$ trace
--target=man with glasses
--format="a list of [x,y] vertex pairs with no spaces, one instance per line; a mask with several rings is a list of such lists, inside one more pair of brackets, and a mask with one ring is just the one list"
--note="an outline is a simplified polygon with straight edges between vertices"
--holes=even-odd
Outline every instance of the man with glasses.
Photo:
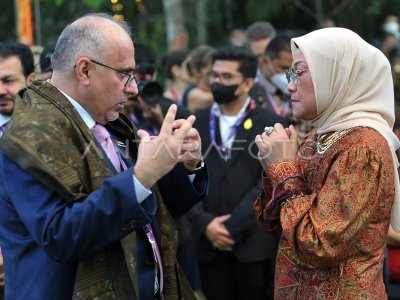
[[171,106],[157,137],[151,137],[144,131],[137,131],[126,117],[120,113],[128,97],[136,95],[134,48],[126,23],[116,21],[106,14],[94,14],[82,17],[66,27],[59,37],[52,58],[53,75],[49,81],[36,81],[21,95],[22,99],[17,102],[11,122],[0,143],[0,226],[0,241],[5,261],[6,299],[195,299],[189,285],[176,262],[176,233],[172,219],[179,216],[204,197],[207,189],[207,174],[201,158],[201,142],[198,132],[193,128],[194,116],[175,121],[176,105]]
[[273,239],[264,234],[256,224],[252,207],[261,183],[261,167],[258,162],[253,140],[259,131],[263,131],[265,126],[270,126],[284,120],[271,112],[255,105],[255,101],[248,94],[253,85],[257,69],[257,58],[245,48],[237,47],[227,47],[218,50],[213,56],[213,64],[209,77],[215,102],[212,108],[196,113],[196,124],[202,138],[205,161],[210,171],[210,184],[208,197],[190,210],[190,218],[196,231],[201,233],[198,249],[198,255],[202,287],[208,300],[219,299],[273,299],[274,260],[277,246]]

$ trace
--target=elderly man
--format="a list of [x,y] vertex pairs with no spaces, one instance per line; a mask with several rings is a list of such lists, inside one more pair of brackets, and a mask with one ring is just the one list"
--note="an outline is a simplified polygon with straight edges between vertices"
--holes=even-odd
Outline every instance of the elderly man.
[[[171,106],[157,137],[150,137],[145,131],[137,131],[121,112],[128,97],[136,95],[134,48],[126,24],[114,20],[106,14],[84,16],[66,27],[59,37],[52,59],[53,73],[51,80],[34,82],[17,102],[12,119],[0,145],[0,208],[2,215],[0,222],[0,240],[5,262],[6,298],[13,299],[162,299],[195,299],[176,261],[176,234],[172,219],[179,216],[204,197],[207,187],[207,174],[201,159],[201,142],[198,132],[192,127],[195,117],[175,121],[176,105]],[[140,144],[135,143],[140,136]]]

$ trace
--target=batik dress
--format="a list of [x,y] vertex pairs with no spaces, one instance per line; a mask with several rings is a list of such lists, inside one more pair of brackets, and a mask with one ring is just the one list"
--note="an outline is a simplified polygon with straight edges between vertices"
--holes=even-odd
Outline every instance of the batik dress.
[[367,127],[356,127],[350,129],[318,136],[314,130],[306,137],[299,150],[295,164],[283,161],[270,165],[267,174],[263,173],[263,186],[255,203],[255,211],[258,222],[264,229],[280,239],[276,265],[275,282],[275,299],[387,299],[383,279],[383,251],[386,241],[392,204],[394,199],[394,167],[390,149],[385,139],[376,131]]

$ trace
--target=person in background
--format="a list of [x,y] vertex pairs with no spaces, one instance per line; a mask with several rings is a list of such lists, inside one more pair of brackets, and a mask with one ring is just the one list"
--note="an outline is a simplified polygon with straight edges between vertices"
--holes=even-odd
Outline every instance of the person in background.
[[258,64],[260,68],[260,65],[267,47],[270,42],[276,35],[275,29],[271,23],[262,21],[260,21],[252,24],[246,29],[245,33],[247,41],[247,45],[253,54],[257,56],[258,60]]
[[[388,280],[390,280],[389,284],[393,283],[399,285],[400,285],[400,232],[396,232],[390,225],[389,229],[387,241],[387,249],[388,271],[389,276]],[[395,122],[393,127],[393,131],[399,140],[400,138],[400,107],[398,103],[396,103],[395,108]],[[400,150],[397,150],[396,153],[399,159]],[[395,98],[397,101],[398,97],[395,90]]]
[[40,69],[40,79],[45,80],[50,79],[52,75],[52,71],[51,59],[54,51],[55,45],[56,44],[50,44],[44,48],[40,55],[39,61]]
[[[0,42],[0,138],[7,127],[14,109],[16,99],[18,92],[27,86],[35,78],[34,67],[34,60],[33,55],[29,47],[24,44],[12,42]],[[4,293],[4,263],[0,247],[0,299],[3,299]]]
[[149,46],[145,44],[139,42],[135,42],[135,59],[137,63],[136,68],[136,72],[138,80],[148,80],[153,81],[157,80],[158,74],[156,62],[156,56],[153,49]]
[[391,63],[392,65],[395,63],[395,59],[400,57],[400,29],[399,20],[397,16],[393,15],[387,15],[384,20],[382,26],[380,35],[373,41],[373,45],[380,49],[384,53]]
[[135,75],[134,47],[128,25],[105,14],[91,14],[80,18],[67,26],[60,35],[52,58],[53,74],[50,81],[34,81],[21,96],[22,100],[17,102],[9,126],[0,143],[0,243],[5,263],[6,287],[6,299],[125,299],[142,300],[165,299],[196,299],[186,278],[176,261],[176,230],[173,221],[205,196],[207,189],[207,172],[201,157],[201,140],[197,131],[192,127],[195,117],[191,116],[186,119],[175,120],[177,105],[170,106],[157,138],[142,130],[138,131],[121,112],[128,97],[138,93]]
[[[157,81],[158,73],[156,68],[154,52],[151,47],[138,43],[134,44],[139,48],[139,52],[135,52],[135,58],[139,65],[134,72],[138,79],[138,95],[130,95],[126,104],[124,107],[124,112],[130,119],[134,123],[137,128],[143,129],[154,135],[158,135],[166,114],[170,106],[174,104],[173,100],[163,96],[164,91],[160,84]],[[189,115],[189,111],[184,107],[178,106],[176,117],[179,119],[187,118]]]
[[15,103],[18,92],[23,89],[35,79],[33,54],[28,46],[24,44],[12,42],[0,42],[0,137],[6,129],[8,123],[14,110]]
[[293,126],[286,128],[278,123],[255,138],[259,151],[258,156],[264,170],[262,187],[255,203],[255,214],[260,226],[279,239],[275,276],[275,299],[372,299],[387,299],[383,277],[384,250],[390,222],[395,230],[400,230],[400,194],[397,170],[398,162],[395,152],[399,147],[399,141],[392,129],[394,122],[394,95],[390,64],[382,52],[366,42],[353,31],[342,28],[324,28],[291,40],[293,66],[286,72],[293,109],[293,115],[298,119],[311,120],[315,129],[308,134],[297,152],[297,134]]
[[272,39],[261,58],[259,64],[260,76],[257,76],[256,81],[250,93],[253,99],[255,99],[258,104],[280,116],[285,117],[290,117],[290,92],[288,91],[285,70],[291,66],[293,60],[291,55],[290,46],[290,41],[291,37],[287,36],[279,36]]
[[189,215],[195,236],[200,236],[197,248],[202,288],[208,300],[244,300],[273,299],[273,274],[277,243],[259,228],[254,217],[252,206],[261,183],[260,179],[261,167],[256,158],[255,146],[253,142],[255,135],[266,126],[285,121],[281,117],[258,106],[249,96],[257,70],[257,59],[247,48],[229,46],[217,50],[213,55],[212,71],[209,73],[211,88],[215,102],[212,107],[198,112],[196,126],[202,138],[204,155],[210,174],[210,184],[208,197],[190,210]]
[[246,45],[246,35],[244,31],[240,28],[235,28],[230,31],[229,37],[229,41],[230,45],[235,46],[241,47]]
[[[165,117],[169,108],[174,102],[163,95],[163,90],[160,84],[152,80],[140,80],[138,86],[139,92],[137,96],[130,97],[130,104],[126,109],[127,114],[136,126],[147,131],[153,135],[158,135]],[[192,288],[198,300],[203,299],[198,271],[197,262],[194,256],[193,246],[194,242],[191,236],[191,225],[188,221],[185,213],[175,220],[178,233],[178,238],[177,259],[189,281]],[[176,116],[177,119],[186,119],[190,114],[186,107],[182,106],[178,106]],[[138,76],[149,76],[150,78],[157,79],[152,73],[144,74],[139,73]]]
[[195,83],[188,86],[183,93],[181,105],[186,107],[193,113],[201,109],[211,107],[214,100],[210,89],[210,85],[208,79],[208,73],[211,69],[212,63],[212,55],[215,49],[207,45],[200,45],[190,52],[187,65],[189,73],[194,79]]
[[164,77],[166,81],[164,92],[164,96],[172,100],[179,105],[182,101],[182,97],[183,93],[190,83],[191,83],[191,79],[188,74],[187,69],[183,65],[183,63],[189,54],[189,50],[174,50],[166,54],[163,59],[163,69]]

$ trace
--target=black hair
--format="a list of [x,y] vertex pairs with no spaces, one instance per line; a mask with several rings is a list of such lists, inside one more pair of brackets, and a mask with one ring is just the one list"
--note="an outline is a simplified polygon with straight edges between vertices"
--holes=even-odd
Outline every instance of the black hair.
[[156,56],[152,48],[151,47],[141,43],[137,42],[136,41],[134,45],[135,49],[135,52],[136,70],[139,74],[148,74],[153,75],[156,70]]
[[40,55],[39,62],[40,68],[42,73],[48,72],[52,71],[51,59],[55,48],[55,44],[50,44],[44,48]]
[[280,52],[285,51],[291,53],[291,46],[290,44],[291,40],[291,36],[285,35],[281,35],[283,36],[278,36],[272,39],[270,43],[268,45],[265,51],[266,55],[272,60],[278,58]]
[[258,60],[256,56],[251,53],[250,50],[244,47],[231,46],[227,46],[219,49],[213,54],[213,63],[217,60],[231,61],[235,61],[239,62],[239,66],[238,71],[246,78],[255,78],[257,71]]
[[34,72],[34,60],[33,55],[30,49],[27,45],[21,43],[9,42],[0,42],[0,58],[5,59],[13,56],[17,56],[20,60],[25,78],[27,78],[30,74]]
[[180,50],[175,50],[170,52],[166,54],[163,60],[163,63],[164,77],[168,79],[173,79],[172,68],[175,65],[181,66],[183,62],[187,57],[189,55],[189,51],[187,50],[182,49]]

